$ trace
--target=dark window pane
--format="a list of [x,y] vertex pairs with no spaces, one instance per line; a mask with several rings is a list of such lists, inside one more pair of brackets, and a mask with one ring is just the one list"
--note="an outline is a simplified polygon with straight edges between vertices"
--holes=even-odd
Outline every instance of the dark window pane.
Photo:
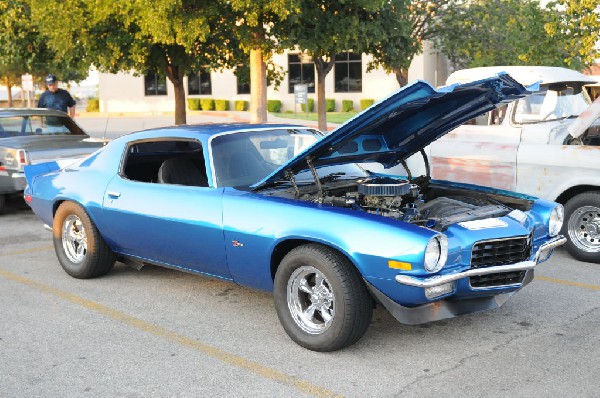
[[145,95],[149,96],[158,95],[167,95],[166,82],[166,77],[151,73],[144,76],[144,85]]
[[361,63],[355,62],[349,62],[348,91],[351,92],[358,92],[362,91],[362,67]]
[[249,66],[245,65],[240,65],[236,68],[235,73],[237,80],[237,94],[250,94],[250,71]]
[[212,93],[211,76],[209,71],[204,70],[199,73],[188,77],[188,95],[198,95],[200,94],[205,95],[209,95]]
[[294,86],[297,84],[302,84],[302,71],[301,64],[289,64],[288,67],[288,75],[289,89],[289,93],[293,93],[294,91]]
[[309,93],[315,93],[315,71],[313,62],[311,57],[299,54],[288,54],[288,93],[294,93],[294,86],[298,84],[307,84]]
[[352,53],[343,53],[336,56],[334,76],[335,84],[335,92],[362,92],[362,68],[361,55]]
[[212,94],[212,90],[211,77],[210,72],[206,71],[201,71],[199,75],[200,79],[200,94],[204,95],[208,95]]
[[196,95],[200,94],[200,77],[197,75],[191,75],[189,76],[188,77],[188,95]]
[[310,93],[314,93],[315,91],[315,71],[314,64],[310,63],[306,63],[302,64],[302,81],[303,83],[308,85],[308,92]]

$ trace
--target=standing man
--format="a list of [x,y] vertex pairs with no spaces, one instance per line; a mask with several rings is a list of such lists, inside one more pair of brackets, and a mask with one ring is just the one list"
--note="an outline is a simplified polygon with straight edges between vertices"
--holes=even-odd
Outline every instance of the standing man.
[[37,106],[39,108],[46,108],[58,110],[68,113],[69,116],[73,118],[75,115],[75,105],[76,103],[68,91],[58,88],[58,80],[56,76],[50,73],[45,79],[47,89],[40,97]]

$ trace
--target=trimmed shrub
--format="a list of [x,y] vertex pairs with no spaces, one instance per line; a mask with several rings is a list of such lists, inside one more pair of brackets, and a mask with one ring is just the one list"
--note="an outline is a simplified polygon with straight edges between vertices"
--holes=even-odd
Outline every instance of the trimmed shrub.
[[352,100],[342,100],[342,111],[345,112],[349,112],[354,110],[354,105]]
[[277,113],[278,113],[281,111],[282,103],[280,100],[268,100],[267,103],[267,108],[268,112]]
[[361,110],[364,110],[374,104],[374,99],[362,99],[361,98],[360,103]]
[[215,104],[213,99],[211,98],[202,98],[201,100],[200,98],[201,105],[201,109],[204,111],[213,111],[215,108]]
[[228,100],[216,99],[215,101],[214,99],[215,109],[215,110],[220,111],[225,111],[229,110],[229,108],[230,104]]
[[335,110],[335,99],[326,99],[326,112],[334,112]]
[[[308,112],[313,112],[314,110],[314,99],[312,98],[308,98]],[[306,112],[306,104],[301,104],[301,108],[303,112]]]
[[238,100],[234,101],[234,109],[237,111],[247,111],[249,106],[249,102],[244,100]]
[[200,99],[198,98],[189,98],[187,99],[188,105],[188,109],[191,110],[200,110]]
[[97,98],[89,98],[88,101],[86,108],[86,112],[99,112],[99,99]]

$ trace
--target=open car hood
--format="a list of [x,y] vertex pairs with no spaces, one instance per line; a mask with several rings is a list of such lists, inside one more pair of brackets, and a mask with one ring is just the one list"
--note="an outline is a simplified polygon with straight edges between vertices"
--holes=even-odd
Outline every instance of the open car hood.
[[314,167],[355,162],[379,162],[387,168],[393,167],[466,121],[491,110],[502,104],[524,97],[537,89],[537,85],[526,88],[504,72],[494,77],[466,84],[457,84],[441,88],[437,90],[424,81],[418,81],[402,88],[387,98],[375,104],[337,128],[252,187],[258,189],[283,179],[289,171],[295,173],[307,169],[309,161]]

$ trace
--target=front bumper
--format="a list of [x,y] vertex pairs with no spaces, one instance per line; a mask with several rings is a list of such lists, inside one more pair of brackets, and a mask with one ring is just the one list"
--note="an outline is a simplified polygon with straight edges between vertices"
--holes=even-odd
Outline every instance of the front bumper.
[[[367,282],[368,288],[380,303],[401,323],[412,325],[425,323],[453,317],[465,314],[497,308],[503,305],[518,289],[508,292],[491,292],[489,296],[478,296],[471,298],[447,298],[414,307],[405,307],[392,300],[386,295],[371,284]],[[395,276],[396,281],[402,285],[426,289],[450,283],[465,278],[475,276],[507,272],[526,271],[519,288],[527,284],[533,280],[534,269],[537,264],[546,260],[554,248],[566,243],[566,237],[558,236],[540,246],[532,260],[525,261],[513,264],[474,269],[451,274],[420,278],[402,275]]]
[[399,283],[404,285],[425,288],[435,287],[461,279],[469,277],[508,272],[525,271],[534,269],[537,264],[546,259],[553,249],[566,243],[566,238],[560,235],[541,245],[535,255],[533,260],[524,261],[513,264],[473,269],[457,273],[421,278],[403,275],[397,275],[395,279]]

